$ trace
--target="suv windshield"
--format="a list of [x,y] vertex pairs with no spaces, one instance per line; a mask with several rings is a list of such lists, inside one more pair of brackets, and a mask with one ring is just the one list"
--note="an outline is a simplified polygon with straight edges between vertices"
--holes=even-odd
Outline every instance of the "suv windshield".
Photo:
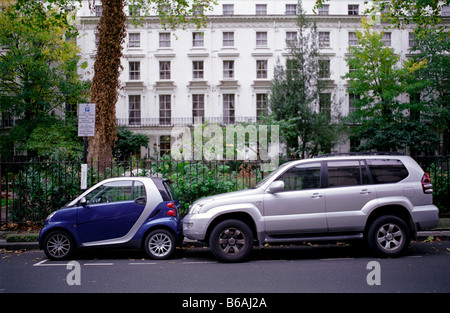
[[254,187],[255,189],[260,187],[269,180],[273,177],[277,175],[285,169],[291,162],[289,162],[280,166],[279,168],[272,172],[261,180],[258,184]]

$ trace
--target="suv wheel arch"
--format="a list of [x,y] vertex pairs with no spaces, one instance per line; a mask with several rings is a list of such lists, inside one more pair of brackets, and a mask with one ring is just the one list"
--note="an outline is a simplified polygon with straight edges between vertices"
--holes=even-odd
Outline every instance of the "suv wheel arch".
[[250,214],[243,212],[237,212],[233,213],[226,213],[218,216],[212,221],[208,227],[204,240],[207,244],[209,241],[211,233],[215,227],[216,226],[223,221],[232,219],[241,221],[248,225],[248,226],[251,230],[253,235],[253,238],[257,239],[257,230],[256,225],[253,219]]
[[364,236],[366,239],[370,227],[373,223],[376,220],[380,217],[389,215],[398,217],[403,220],[408,227],[411,234],[415,234],[415,227],[412,219],[408,209],[402,206],[398,205],[387,205],[389,206],[384,206],[377,208],[370,213],[368,218],[367,218],[364,230]]

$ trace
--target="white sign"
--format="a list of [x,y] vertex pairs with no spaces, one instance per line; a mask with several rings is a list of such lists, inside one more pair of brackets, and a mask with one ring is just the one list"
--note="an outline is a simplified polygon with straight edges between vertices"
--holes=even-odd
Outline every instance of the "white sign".
[[87,189],[87,164],[81,164],[81,189],[83,190]]
[[83,137],[93,137],[95,134],[95,103],[84,103],[79,105],[78,112],[78,136]]

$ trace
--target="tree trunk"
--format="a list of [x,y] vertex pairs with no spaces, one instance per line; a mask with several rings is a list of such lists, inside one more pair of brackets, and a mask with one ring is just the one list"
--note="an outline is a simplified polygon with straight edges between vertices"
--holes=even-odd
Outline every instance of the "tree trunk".
[[115,108],[118,96],[119,82],[119,76],[122,69],[121,63],[122,51],[122,45],[126,36],[125,27],[126,17],[124,11],[124,0],[102,0],[102,15],[98,27],[98,33],[99,37],[98,41],[97,54],[94,66],[94,75],[91,90],[91,101],[96,104],[96,109],[95,136],[90,138],[89,145],[88,161],[98,161],[102,164],[111,162],[112,158],[112,146],[116,139],[116,129],[117,129]]

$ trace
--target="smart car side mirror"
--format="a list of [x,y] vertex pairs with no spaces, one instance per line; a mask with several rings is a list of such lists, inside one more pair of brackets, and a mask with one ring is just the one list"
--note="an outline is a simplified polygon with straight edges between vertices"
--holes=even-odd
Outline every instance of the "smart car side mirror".
[[85,206],[87,203],[87,201],[85,197],[83,197],[79,200],[78,204],[79,202],[79,205]]
[[271,183],[268,189],[269,192],[271,193],[275,193],[280,192],[284,190],[284,182],[282,181],[275,181]]

